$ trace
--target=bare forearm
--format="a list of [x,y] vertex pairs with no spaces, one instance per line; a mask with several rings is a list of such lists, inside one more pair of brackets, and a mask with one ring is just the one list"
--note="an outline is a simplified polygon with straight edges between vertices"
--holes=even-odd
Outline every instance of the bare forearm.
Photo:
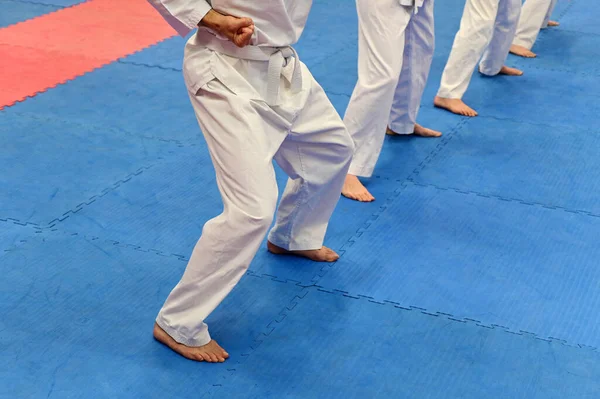
[[223,32],[226,21],[224,15],[219,13],[213,9],[211,9],[198,24],[198,26],[203,26],[208,28],[216,32]]
[[201,27],[206,27],[222,35],[230,40],[239,47],[243,47],[249,44],[251,38],[254,31],[254,26],[253,21],[249,18],[224,15],[212,9],[206,13],[198,25]]

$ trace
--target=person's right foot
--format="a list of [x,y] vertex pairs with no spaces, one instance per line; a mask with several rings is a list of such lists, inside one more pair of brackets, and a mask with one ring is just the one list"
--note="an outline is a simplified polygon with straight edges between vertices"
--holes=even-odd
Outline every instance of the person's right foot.
[[155,339],[168,347],[185,358],[196,361],[203,361],[211,363],[220,363],[225,361],[230,356],[216,341],[212,340],[206,345],[198,347],[191,347],[178,343],[157,324],[155,322],[153,333]]
[[506,66],[503,66],[498,74],[500,75],[515,76],[522,76],[524,72],[518,69]]
[[346,177],[342,190],[342,195],[347,198],[362,202],[371,202],[375,200],[375,197],[370,194],[369,192],[360,181],[357,176],[349,174]]
[[287,250],[267,241],[267,248],[270,253],[277,255],[289,255],[301,257],[309,259],[316,262],[334,262],[338,260],[339,256],[336,252],[329,248],[324,246],[318,249],[300,250]]
[[512,45],[510,48],[510,53],[514,54],[515,55],[527,58],[535,58],[537,55],[523,46],[516,45]]
[[436,107],[445,109],[453,113],[460,115],[471,117],[477,116],[478,114],[476,111],[468,106],[460,99],[443,98],[443,97],[436,96],[434,99],[434,104]]
[[[418,124],[415,124],[413,132],[409,135],[419,136],[421,137],[434,138],[441,137],[442,133],[438,131],[432,129],[426,128]],[[386,128],[386,134],[390,136],[399,136],[403,135],[395,132],[388,127]]]

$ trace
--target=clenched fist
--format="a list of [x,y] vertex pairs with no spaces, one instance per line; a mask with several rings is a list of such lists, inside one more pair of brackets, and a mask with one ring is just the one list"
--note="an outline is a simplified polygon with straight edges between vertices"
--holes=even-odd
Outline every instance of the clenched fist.
[[238,47],[243,47],[249,44],[254,31],[254,24],[251,18],[242,18],[231,16],[221,14],[214,10],[210,10],[201,21],[199,25],[205,26],[226,37]]

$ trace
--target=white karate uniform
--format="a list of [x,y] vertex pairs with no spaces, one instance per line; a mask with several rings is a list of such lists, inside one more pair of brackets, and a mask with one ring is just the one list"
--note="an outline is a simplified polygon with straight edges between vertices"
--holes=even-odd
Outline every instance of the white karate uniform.
[[[184,59],[184,76],[194,110],[203,133],[216,171],[217,182],[224,204],[223,213],[205,224],[182,279],[170,294],[157,318],[157,323],[177,342],[190,346],[203,346],[211,340],[204,320],[230,292],[248,268],[272,222],[277,203],[278,192],[272,160],[276,161],[290,177],[279,206],[275,225],[269,236],[270,242],[289,250],[321,249],[329,219],[338,200],[353,150],[352,141],[336,111],[305,65],[298,60],[291,46],[301,35],[312,2],[283,0],[264,2],[253,2],[238,0],[213,0],[211,5],[219,12],[254,19],[256,33],[252,40],[253,45],[240,49],[230,42],[218,37],[206,28],[201,28],[186,44]],[[149,0],[182,35],[187,35],[210,8],[203,0]]]
[[445,98],[461,99],[466,91],[477,63],[481,59],[479,70],[484,75],[493,76],[498,74],[506,61],[516,30],[521,8],[521,0],[467,0],[465,6],[459,30],[455,38],[451,52],[443,74],[438,96]]
[[548,12],[545,17],[543,22],[542,27],[543,29],[548,27],[551,17],[553,13],[558,0],[551,0],[551,3]]
[[541,29],[547,27],[551,16],[557,1],[558,0],[526,0],[522,7],[521,13],[515,37],[513,41],[513,44],[521,46],[531,50],[536,41]]
[[434,50],[434,0],[378,0],[376,4],[368,0],[356,0],[359,21],[358,68],[358,80],[345,114],[344,121],[354,141],[355,151],[349,173],[363,177],[371,176],[382,148],[387,125],[395,132],[401,134],[413,134],[422,96],[429,73]]

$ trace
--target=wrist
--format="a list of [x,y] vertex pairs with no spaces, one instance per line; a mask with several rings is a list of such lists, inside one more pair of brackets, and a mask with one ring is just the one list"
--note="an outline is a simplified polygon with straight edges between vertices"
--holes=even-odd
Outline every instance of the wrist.
[[225,16],[219,13],[212,8],[203,18],[198,25],[206,27],[212,30],[220,33],[224,25]]

